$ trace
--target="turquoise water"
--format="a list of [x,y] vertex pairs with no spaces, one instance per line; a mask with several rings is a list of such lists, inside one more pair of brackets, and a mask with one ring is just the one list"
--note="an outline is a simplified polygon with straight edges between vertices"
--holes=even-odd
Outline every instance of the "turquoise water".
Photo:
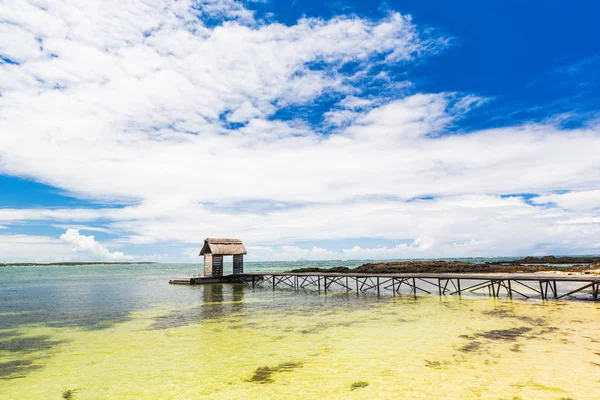
[[[158,305],[177,307],[188,304],[196,299],[197,293],[195,289],[184,291],[167,284],[169,279],[177,277],[189,277],[203,274],[203,264],[126,264],[71,266],[46,266],[4,267],[0,268],[0,313],[5,316],[0,321],[0,328],[12,328],[24,324],[41,322],[55,326],[78,326],[87,327],[127,319],[129,313],[149,308]],[[328,268],[337,266],[356,267],[373,260],[354,260],[348,261],[249,262],[245,262],[245,271],[283,271],[295,268],[316,267]],[[225,262],[224,273],[231,273],[232,264]],[[460,259],[475,262],[484,262],[497,259]]]
[[[161,264],[157,265],[123,265],[14,267],[0,268],[0,399],[58,398],[95,399],[115,398],[126,399],[323,399],[423,398],[466,399],[595,399],[600,385],[600,304],[587,301],[512,300],[475,296],[416,296],[380,297],[366,293],[332,292],[326,295],[314,291],[272,290],[239,285],[169,286],[169,278],[199,274],[201,264]],[[309,266],[357,266],[364,261],[346,262],[246,263],[246,270],[279,270]]]

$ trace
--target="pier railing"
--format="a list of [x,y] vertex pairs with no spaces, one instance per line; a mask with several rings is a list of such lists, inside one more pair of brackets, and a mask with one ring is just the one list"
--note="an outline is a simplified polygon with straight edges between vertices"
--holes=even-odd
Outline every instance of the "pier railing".
[[358,294],[364,292],[393,295],[406,294],[418,295],[419,293],[445,295],[461,295],[469,293],[484,294],[495,297],[512,297],[551,299],[575,298],[599,301],[600,276],[592,275],[566,275],[537,273],[533,274],[498,274],[494,273],[462,274],[427,274],[371,274],[349,273],[284,273],[249,272],[235,275],[236,281],[256,286],[270,287],[274,290],[278,288],[286,288],[296,290],[314,290],[325,292],[339,290],[354,291]]

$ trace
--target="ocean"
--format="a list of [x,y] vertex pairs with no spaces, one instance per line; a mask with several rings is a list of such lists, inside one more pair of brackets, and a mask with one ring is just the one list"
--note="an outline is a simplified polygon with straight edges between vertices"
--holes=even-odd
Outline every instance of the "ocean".
[[[368,293],[280,290],[239,285],[169,286],[168,279],[201,274],[202,264],[122,265],[0,267],[0,399],[241,399],[597,399],[600,383],[600,303],[588,301],[492,298],[484,296],[380,296]],[[349,261],[269,263],[245,263],[246,271],[274,271],[311,266],[359,266],[366,261]]]

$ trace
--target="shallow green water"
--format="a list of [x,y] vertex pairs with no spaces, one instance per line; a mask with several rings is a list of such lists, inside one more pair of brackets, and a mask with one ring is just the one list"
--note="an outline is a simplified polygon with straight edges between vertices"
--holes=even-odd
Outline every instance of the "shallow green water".
[[277,291],[233,285],[187,286],[168,285],[166,278],[190,273],[181,272],[182,266],[112,267],[87,267],[19,268],[0,272],[0,399],[59,399],[69,389],[76,399],[138,398],[177,399],[211,398],[216,399],[317,399],[430,398],[463,399],[596,399],[600,388],[600,305],[592,302],[493,299],[486,297],[403,296],[394,298],[342,292],[325,295],[312,292]]

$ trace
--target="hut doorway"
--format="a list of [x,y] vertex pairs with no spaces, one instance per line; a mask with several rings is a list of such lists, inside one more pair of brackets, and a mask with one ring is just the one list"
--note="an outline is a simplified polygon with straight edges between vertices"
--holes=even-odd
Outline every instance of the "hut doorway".
[[248,253],[240,239],[220,238],[208,238],[204,240],[204,245],[200,253],[201,256],[204,256],[204,277],[215,276],[223,276],[224,268],[224,256],[233,256],[232,274],[238,274],[243,273],[243,256]]

